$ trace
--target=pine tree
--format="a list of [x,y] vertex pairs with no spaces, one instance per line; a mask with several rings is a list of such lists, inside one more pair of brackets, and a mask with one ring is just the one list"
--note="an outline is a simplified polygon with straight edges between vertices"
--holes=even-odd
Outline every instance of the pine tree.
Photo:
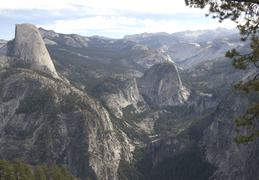
[[0,180],[15,180],[14,172],[12,167],[7,160],[3,159],[0,159]]
[[66,166],[63,165],[61,168],[61,172],[64,176],[64,180],[74,180],[73,176],[68,170],[66,167]]
[[38,165],[35,167],[34,176],[34,180],[47,180],[47,175],[45,171],[44,173],[44,169],[43,165]]
[[52,180],[61,180],[62,179],[63,180],[64,179],[64,175],[62,173],[60,168],[56,165],[54,165],[52,171]]
[[33,180],[33,174],[32,167],[29,165],[21,162],[20,160],[16,159],[14,162],[14,166],[13,164],[15,179],[18,180]]
[[41,166],[47,179],[51,179],[48,177],[50,177],[49,168],[48,170],[47,164],[42,164]]
[[28,164],[22,162],[18,159],[16,159],[12,166],[7,160],[3,159],[0,159],[0,180],[51,180],[80,180],[80,178],[74,178],[74,177],[68,170],[64,165],[60,167],[56,165],[54,165],[51,172],[49,172],[49,170],[46,164],[38,165],[35,166],[34,170],[33,172],[32,168],[33,167]]
[[28,164],[23,163],[23,166],[25,174],[25,180],[33,180],[33,174],[32,167]]

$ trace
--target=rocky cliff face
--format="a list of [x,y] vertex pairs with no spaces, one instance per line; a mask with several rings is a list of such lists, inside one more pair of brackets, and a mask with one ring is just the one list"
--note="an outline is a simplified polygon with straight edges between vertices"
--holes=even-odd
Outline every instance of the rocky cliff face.
[[1,91],[0,131],[1,135],[0,140],[0,156],[9,159],[19,158],[24,161],[31,164],[43,163],[44,162],[50,165],[56,163],[66,164],[74,175],[83,178],[90,177],[94,179],[117,179],[117,171],[121,157],[121,152],[124,151],[123,155],[130,159],[131,153],[126,144],[122,147],[116,136],[114,129],[107,112],[101,105],[90,98],[85,94],[63,83],[39,76],[31,71],[23,71],[14,69],[14,73],[8,76],[6,73],[2,72]]
[[172,59],[165,53],[162,51],[152,49],[146,46],[140,45],[138,44],[134,46],[130,49],[137,51],[143,51],[148,55],[144,56],[140,57],[141,58],[134,59],[134,63],[135,63],[142,66],[144,69],[148,69],[154,65],[156,64],[165,63],[173,63]]
[[[248,145],[238,144],[233,141],[237,134],[235,128],[234,119],[239,118],[245,111],[248,106],[252,104],[252,100],[245,94],[239,93],[230,93],[228,97],[224,100],[221,103],[214,114],[213,121],[211,125],[204,130],[203,142],[206,150],[206,157],[209,162],[219,168],[217,170],[211,178],[212,179],[232,180],[237,179],[241,180],[252,179],[258,179],[259,175],[258,168],[259,158],[258,154],[259,144],[258,138],[256,138],[254,142]],[[258,128],[257,124],[254,126]]]
[[189,96],[189,90],[183,86],[178,73],[177,67],[172,63],[164,63],[162,64],[157,64],[145,72],[145,73],[138,81],[138,87],[140,92],[153,103],[157,104],[158,105],[164,105],[164,106],[168,105],[172,106],[177,105],[181,105],[185,103]]
[[3,40],[0,40],[0,57],[6,56],[6,51],[7,49],[6,44],[7,46],[7,41]]
[[31,24],[17,24],[16,27],[15,34],[15,38],[13,42],[9,43],[8,56],[14,57],[30,64],[33,69],[39,70],[52,74],[55,78],[59,78],[53,63],[47,50],[39,32],[36,26],[35,26]]
[[123,117],[123,113],[122,109],[130,105],[134,107],[136,112],[134,113],[141,112],[141,110],[138,106],[138,103],[144,102],[143,98],[142,97],[139,92],[135,78],[130,77],[123,75],[116,75],[114,76],[109,78],[100,84],[95,88],[101,96],[101,98],[109,109],[112,114],[121,119]]

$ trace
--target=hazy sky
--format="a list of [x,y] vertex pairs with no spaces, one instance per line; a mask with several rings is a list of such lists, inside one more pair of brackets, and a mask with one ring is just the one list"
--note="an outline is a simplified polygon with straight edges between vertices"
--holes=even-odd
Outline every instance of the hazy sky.
[[155,32],[166,32],[170,33],[188,30],[214,29],[218,27],[235,28],[234,24],[228,21],[220,24],[217,21],[205,16],[206,10],[194,9],[185,6],[184,0],[99,0],[15,0],[1,0],[0,5],[0,39],[10,40],[10,39],[14,38],[15,24],[30,23],[48,30],[53,30],[59,33],[70,34],[78,34],[86,36],[90,36],[94,35],[105,36],[113,38],[121,38],[125,35],[136,34],[146,32],[154,33]]

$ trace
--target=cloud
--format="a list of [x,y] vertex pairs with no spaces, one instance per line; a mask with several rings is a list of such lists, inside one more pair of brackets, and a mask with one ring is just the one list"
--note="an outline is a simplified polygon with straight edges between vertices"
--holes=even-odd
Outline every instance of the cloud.
[[[88,14],[111,14],[125,12],[132,12],[146,14],[146,13],[159,14],[172,14],[184,12],[190,12],[188,13],[196,12],[200,12],[200,10],[198,11],[185,6],[184,0],[173,1],[171,0],[161,0],[157,1],[147,0],[114,0],[65,0],[60,1],[46,0],[41,1],[33,0],[25,0],[21,1],[13,0],[9,0],[1,3],[0,10],[39,10],[54,11],[65,10],[73,12],[78,12],[79,15],[83,13]],[[81,12],[83,9],[88,11]]]
[[[35,0],[25,0],[21,1],[15,0],[8,0],[1,4],[0,9],[0,13],[2,24],[27,22],[35,24],[48,30],[53,30],[60,33],[73,33],[88,36],[96,34],[117,38],[127,34],[133,34],[147,32],[167,32],[169,33],[187,30],[208,29],[219,27],[219,23],[203,16],[208,11],[186,7],[184,0],[179,0],[175,1],[169,0],[130,0],[64,0],[60,1],[50,0],[45,0],[41,1]],[[220,24],[224,27],[230,25],[226,24]],[[2,29],[3,32],[7,32],[7,30]]]
[[45,0],[41,1],[33,0],[25,0],[21,1],[17,0],[9,0],[2,3],[1,4],[0,9],[11,10],[32,10],[30,9],[39,10],[51,10],[56,9],[54,10],[63,9],[73,9],[73,6],[69,4],[69,1],[67,0],[57,1]]
[[[234,25],[228,22],[225,22],[220,24],[215,20],[208,19],[202,23],[198,23],[192,20],[192,23],[179,20],[171,19],[167,19],[156,20],[147,18],[143,19],[134,18],[130,17],[110,16],[95,16],[97,17],[83,18],[71,20],[60,20],[56,21],[52,24],[46,25],[37,25],[49,30],[53,30],[57,32],[70,33],[78,33],[86,35],[93,34],[98,31],[98,32],[102,31],[103,35],[109,33],[113,32],[114,33],[118,32],[117,36],[129,34],[134,34],[146,32],[154,33],[157,32],[166,32],[170,33],[188,30],[210,29],[214,29],[220,26],[223,27],[232,28],[236,27]],[[120,38],[119,36],[114,38]]]
[[190,8],[186,7],[184,0],[173,1],[171,0],[161,0],[157,1],[147,0],[130,0],[132,1],[124,0],[111,0],[107,1],[101,0],[94,0],[96,1],[91,1],[91,3],[90,4],[86,3],[87,4],[81,4],[84,5],[92,7],[100,7],[121,11],[129,11],[137,13],[150,14],[173,14],[177,13],[190,11]]

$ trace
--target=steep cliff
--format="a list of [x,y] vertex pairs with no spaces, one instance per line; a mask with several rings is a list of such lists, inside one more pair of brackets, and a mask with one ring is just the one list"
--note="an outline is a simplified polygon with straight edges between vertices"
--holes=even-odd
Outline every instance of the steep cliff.
[[[258,101],[258,94],[249,95],[250,97],[245,94],[236,92],[235,93],[231,92],[219,105],[217,109],[214,114],[212,123],[204,130],[203,141],[204,146],[206,150],[206,158],[208,162],[214,165],[218,168],[217,170],[211,178],[211,179],[234,180],[258,179],[259,177],[258,165],[259,161],[258,151],[259,149],[259,139],[255,138],[254,142],[247,145],[239,144],[232,141],[237,135],[235,129],[234,119],[238,118],[245,112],[246,108],[254,102]],[[256,122],[254,128],[258,128],[258,124]]]
[[112,114],[121,119],[123,116],[123,111],[122,109],[130,105],[134,107],[136,112],[141,112],[141,108],[137,107],[140,102],[144,103],[144,101],[142,97],[139,92],[135,78],[123,75],[115,75],[112,77],[108,77],[105,81],[101,82],[98,86],[94,88],[94,90],[97,94],[101,96],[101,98]]
[[6,56],[6,51],[7,49],[6,45],[7,47],[7,41],[3,40],[0,40],[0,57],[5,56]]
[[59,78],[53,63],[42,39],[37,27],[31,24],[17,24],[16,27],[15,33],[15,37],[14,41],[9,43],[8,56],[14,57],[19,60],[20,59],[25,63],[26,63],[32,67],[29,68],[32,68],[36,70],[40,70],[52,74],[55,78]]

